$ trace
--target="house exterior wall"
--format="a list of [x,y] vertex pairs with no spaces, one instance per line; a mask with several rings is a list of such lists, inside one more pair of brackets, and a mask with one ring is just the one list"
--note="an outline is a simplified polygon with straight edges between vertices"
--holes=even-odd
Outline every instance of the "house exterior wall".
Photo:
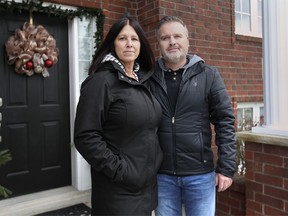
[[175,1],[155,0],[136,0],[132,1],[124,0],[52,0],[48,2],[65,5],[97,8],[101,8],[105,16],[104,29],[104,36],[115,21],[126,13],[137,18],[144,29],[157,58],[160,55],[156,39],[156,31],[157,23],[162,16],[169,15],[174,15],[178,16],[184,20],[189,31],[190,41],[190,52],[201,56],[207,63],[218,67],[231,97],[236,112],[237,102],[263,102],[263,96],[262,57],[262,39],[238,35],[235,34],[234,0],[224,0],[226,1],[212,0],[201,1],[195,0],[179,0]]

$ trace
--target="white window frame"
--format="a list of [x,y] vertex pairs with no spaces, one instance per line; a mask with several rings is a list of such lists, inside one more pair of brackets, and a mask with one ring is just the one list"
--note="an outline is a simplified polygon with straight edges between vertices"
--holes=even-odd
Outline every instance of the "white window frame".
[[[262,21],[258,25],[258,19],[260,19],[262,20],[262,14],[258,14],[258,4],[260,3],[262,8],[262,1],[264,0],[250,0],[250,14],[249,12],[250,18],[251,27],[250,31],[247,31],[247,28],[245,28],[242,26],[237,26],[236,17],[236,13],[245,14],[241,11],[236,11],[236,2],[237,0],[235,0],[235,34],[239,35],[250,36],[255,37],[262,38],[262,32],[263,31],[259,32],[259,28],[260,26],[262,30]],[[245,0],[239,0],[241,2],[241,6],[242,8],[242,3],[247,2],[249,1]],[[242,18],[240,21],[240,25],[242,25]],[[245,13],[246,15],[248,14],[246,13]]]

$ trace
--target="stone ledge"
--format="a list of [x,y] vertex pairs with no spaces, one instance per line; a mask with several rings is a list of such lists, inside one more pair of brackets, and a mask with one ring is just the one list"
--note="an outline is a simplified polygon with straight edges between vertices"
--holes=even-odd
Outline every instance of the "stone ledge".
[[249,131],[240,131],[242,132],[237,132],[236,135],[237,139],[239,138],[244,140],[245,141],[253,142],[258,143],[271,145],[288,147],[288,137],[283,136],[279,136],[266,134],[259,134]]

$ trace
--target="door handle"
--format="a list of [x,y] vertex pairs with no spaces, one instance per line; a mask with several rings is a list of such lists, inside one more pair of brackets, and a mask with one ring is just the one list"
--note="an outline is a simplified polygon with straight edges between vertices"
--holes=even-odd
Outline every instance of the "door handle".
[[3,104],[3,100],[1,96],[0,98],[0,106],[1,108]]

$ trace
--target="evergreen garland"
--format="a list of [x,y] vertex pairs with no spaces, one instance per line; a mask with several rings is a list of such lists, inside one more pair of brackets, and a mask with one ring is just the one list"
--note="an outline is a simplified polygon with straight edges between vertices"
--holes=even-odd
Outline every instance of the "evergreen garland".
[[34,12],[32,11],[43,13],[61,18],[74,19],[72,18],[78,17],[81,19],[84,17],[88,18],[97,17],[96,21],[97,29],[94,36],[96,47],[97,49],[102,41],[103,36],[103,32],[104,16],[101,9],[97,9],[84,7],[79,7],[78,6],[76,10],[66,9],[61,9],[61,7],[52,4],[48,6],[43,6],[43,0],[26,0],[21,3],[13,1],[1,0],[0,1],[0,12],[3,12],[2,11],[11,13],[15,12],[22,13],[20,12],[25,11]]

